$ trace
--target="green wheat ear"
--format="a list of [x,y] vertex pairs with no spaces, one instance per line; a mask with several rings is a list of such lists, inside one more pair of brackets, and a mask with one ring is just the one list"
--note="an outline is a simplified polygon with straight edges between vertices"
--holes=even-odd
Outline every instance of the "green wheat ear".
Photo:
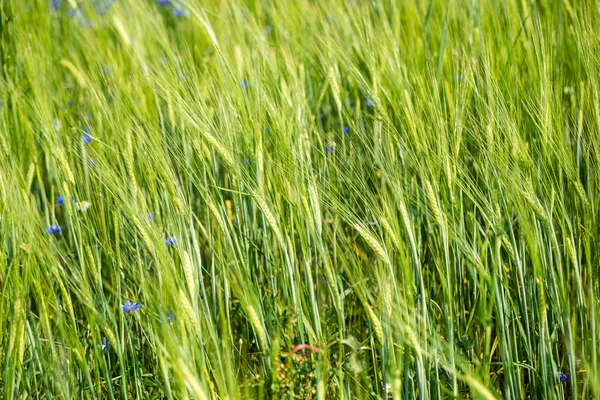
[[552,0],[386,1],[148,0],[8,0],[0,2],[0,356],[0,398],[184,399],[315,399],[600,398],[598,293],[600,152],[599,8],[586,1]]

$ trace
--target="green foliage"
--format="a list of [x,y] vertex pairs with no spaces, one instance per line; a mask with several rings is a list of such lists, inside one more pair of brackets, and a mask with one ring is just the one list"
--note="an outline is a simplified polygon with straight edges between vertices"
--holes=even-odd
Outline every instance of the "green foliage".
[[[599,5],[591,1],[481,0],[466,1],[350,0],[290,0],[172,1],[167,6],[153,0],[7,0],[0,2],[0,385],[3,398],[188,399],[288,399],[600,398],[598,317],[600,109]],[[125,301],[141,303],[141,309],[123,312]]]

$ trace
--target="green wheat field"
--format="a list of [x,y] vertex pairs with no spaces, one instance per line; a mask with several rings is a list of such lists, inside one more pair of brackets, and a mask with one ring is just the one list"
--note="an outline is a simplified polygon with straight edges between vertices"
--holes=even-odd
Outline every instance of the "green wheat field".
[[600,2],[587,0],[0,0],[0,399],[600,399]]

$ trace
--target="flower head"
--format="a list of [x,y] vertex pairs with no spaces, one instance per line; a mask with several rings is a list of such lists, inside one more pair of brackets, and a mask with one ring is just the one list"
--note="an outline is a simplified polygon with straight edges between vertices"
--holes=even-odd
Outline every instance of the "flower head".
[[102,344],[97,345],[97,347],[103,349],[101,350],[105,351],[111,346],[111,342],[105,337],[103,337],[103,341]]
[[159,317],[159,321],[161,324],[165,322],[169,324],[171,324],[174,322],[175,318],[174,314],[172,312],[168,311],[167,310],[166,315],[162,316]]
[[125,313],[133,312],[138,310],[142,307],[142,303],[132,302],[128,300],[122,305],[122,309],[124,313]]
[[557,376],[560,382],[562,383],[567,381],[568,379],[568,375],[563,373],[558,373]]
[[348,126],[344,126],[343,129],[343,133],[346,135],[350,134],[350,128]]
[[157,217],[155,213],[148,213],[145,218],[148,221],[152,221],[156,220]]
[[166,237],[164,240],[165,244],[169,246],[173,246],[177,243],[177,239],[174,237]]
[[387,394],[391,393],[392,389],[392,387],[390,383],[386,383],[385,387],[386,393],[389,393]]
[[265,129],[265,133],[269,134],[271,133],[271,129],[270,126],[266,126]]
[[82,12],[81,8],[75,8],[77,9],[69,8],[68,12],[67,10],[67,15],[71,17],[77,17],[82,16]]
[[156,0],[157,4],[163,7],[169,7],[171,4],[170,0]]
[[187,13],[185,10],[178,8],[174,8],[173,11],[173,15],[178,18],[185,18],[187,17]]
[[330,155],[333,154],[335,147],[335,143],[332,143],[325,146],[324,151],[326,155]]
[[50,235],[58,235],[62,232],[62,228],[60,225],[56,225],[55,224],[51,225],[45,229],[45,232]]
[[56,198],[56,204],[59,205],[63,205],[65,204],[65,200],[63,196],[59,195]]
[[240,80],[239,82],[239,86],[245,89],[249,88],[250,84],[248,81],[244,80]]
[[89,133],[84,131],[84,132],[81,137],[82,141],[85,145],[87,145],[91,144],[93,140]]
[[365,103],[366,107],[370,108],[374,108],[374,103],[371,99],[367,99]]
[[312,353],[318,352],[322,352],[322,350],[316,346],[312,346],[308,344],[298,344],[300,345],[296,345],[291,351],[291,353],[295,354],[302,350],[307,350],[311,352]]
[[77,203],[76,204],[77,209],[81,211],[85,211],[91,207],[91,203],[87,201],[81,201]]

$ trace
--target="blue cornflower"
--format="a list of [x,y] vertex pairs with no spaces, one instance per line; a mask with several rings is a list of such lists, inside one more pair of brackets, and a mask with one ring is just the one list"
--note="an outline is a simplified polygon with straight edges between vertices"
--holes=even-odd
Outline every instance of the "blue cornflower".
[[245,89],[249,88],[250,84],[248,81],[244,80],[240,80],[239,82],[239,86]]
[[157,217],[155,213],[148,213],[146,216],[146,220],[148,221],[152,221],[156,220]]
[[366,107],[370,108],[374,108],[374,103],[371,99],[367,99],[365,103]]
[[173,15],[178,18],[185,18],[187,17],[187,13],[185,10],[177,8],[174,8],[173,11]]
[[174,237],[166,237],[164,240],[165,244],[169,246],[173,246],[177,243],[177,239]]
[[80,25],[84,27],[90,27],[90,28],[95,26],[95,23],[92,21],[84,19],[86,18],[81,18]]
[[561,383],[566,382],[568,379],[568,375],[563,373],[558,373],[558,378]]
[[65,204],[65,200],[63,196],[59,195],[56,198],[56,204],[59,205],[63,205]]
[[132,302],[128,300],[122,305],[122,309],[124,313],[125,313],[133,312],[138,310],[142,307],[142,303]]
[[328,287],[329,285],[327,280],[325,280],[323,281],[324,285],[324,286]]
[[62,232],[62,228],[60,225],[56,225],[55,224],[51,225],[45,229],[45,232],[50,235],[58,235]]
[[80,17],[82,16],[82,12],[81,8],[69,8],[68,12],[67,10],[67,15],[71,17]]
[[269,35],[271,35],[273,31],[273,29],[271,25],[267,25],[266,28],[266,33]]
[[103,349],[101,350],[105,351],[110,347],[112,343],[105,337],[103,337],[103,343],[99,345],[97,345],[97,347]]
[[330,144],[326,146],[325,146],[324,150],[326,155],[330,155],[334,152],[335,146],[334,144]]
[[343,129],[343,133],[346,135],[350,134],[350,128],[348,126],[344,126]]
[[170,0],[156,0],[157,4],[163,7],[169,7],[171,4]]
[[265,133],[269,134],[271,133],[271,129],[270,126],[266,126],[265,129]]
[[161,324],[164,320],[165,321],[169,324],[171,324],[174,322],[175,318],[174,314],[172,312],[168,311],[167,310],[165,318],[164,316],[160,318]]
[[249,159],[245,159],[244,161],[244,165],[246,166],[250,166],[251,165],[251,161]]
[[166,323],[171,324],[174,322],[175,318],[174,314],[170,311],[168,310],[167,309],[166,314],[158,316],[158,321],[160,325],[163,325],[166,321]]
[[59,10],[59,9],[61,5],[61,0],[52,0],[51,3],[51,8],[55,11]]
[[[84,128],[84,132],[81,137],[82,141],[85,145],[87,145],[91,144],[93,140],[91,136],[87,132],[86,133]],[[87,131],[89,132],[89,130]]]

